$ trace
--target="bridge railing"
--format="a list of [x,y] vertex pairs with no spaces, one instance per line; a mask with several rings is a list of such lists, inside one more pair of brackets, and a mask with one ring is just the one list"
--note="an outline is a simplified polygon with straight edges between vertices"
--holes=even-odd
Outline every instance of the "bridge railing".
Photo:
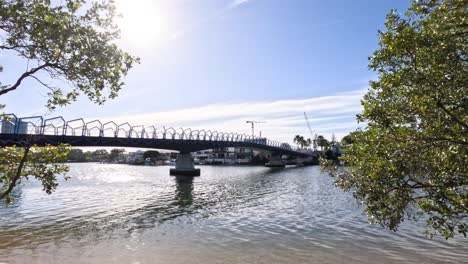
[[25,117],[19,118],[13,114],[6,114],[0,120],[0,134],[20,134],[43,135],[66,136],[80,136],[93,137],[116,138],[153,139],[175,140],[182,141],[191,141],[195,140],[199,141],[236,142],[250,143],[254,144],[267,146],[290,151],[298,151],[298,148],[289,145],[289,144],[244,134],[230,133],[213,130],[193,130],[189,128],[158,127],[154,126],[145,127],[141,125],[133,126],[127,123],[118,124],[112,121],[104,123],[99,120],[95,120],[87,122],[80,118],[67,121],[61,116],[45,119],[40,116]]

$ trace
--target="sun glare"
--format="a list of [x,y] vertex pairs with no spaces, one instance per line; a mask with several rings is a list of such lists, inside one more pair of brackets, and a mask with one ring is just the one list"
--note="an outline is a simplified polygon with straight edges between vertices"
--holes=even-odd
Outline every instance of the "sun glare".
[[117,0],[117,7],[118,11],[123,17],[119,18],[118,23],[122,33],[123,40],[137,46],[148,46],[156,44],[170,35],[169,28],[166,17],[161,6],[159,6],[157,2],[149,0],[140,0],[136,1],[132,0]]

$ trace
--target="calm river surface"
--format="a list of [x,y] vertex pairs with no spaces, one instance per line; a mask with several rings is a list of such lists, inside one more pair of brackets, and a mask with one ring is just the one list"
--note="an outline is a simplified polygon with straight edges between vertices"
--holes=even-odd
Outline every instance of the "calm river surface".
[[201,166],[203,175],[192,180],[169,176],[169,167],[142,167],[122,165],[92,164],[71,164],[70,181],[60,183],[58,191],[51,195],[45,194],[38,182],[29,182],[15,193],[16,203],[8,208],[0,205],[0,263],[226,263],[468,263],[468,239],[436,239],[430,240],[424,237],[416,224],[408,221],[395,233],[374,225],[369,225],[361,207],[357,206],[351,195],[333,186],[333,179],[321,173],[319,167],[288,168],[283,170],[273,170],[262,167],[237,167]]

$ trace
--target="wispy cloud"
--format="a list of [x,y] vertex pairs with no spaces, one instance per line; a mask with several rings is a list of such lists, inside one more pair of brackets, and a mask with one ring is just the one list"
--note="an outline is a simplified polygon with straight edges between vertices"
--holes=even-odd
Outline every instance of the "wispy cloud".
[[243,133],[251,133],[250,127],[245,120],[257,120],[267,122],[256,125],[256,132],[262,131],[262,135],[269,138],[286,142],[291,142],[294,135],[299,134],[310,137],[303,113],[306,112],[313,130],[318,133],[330,137],[333,132],[339,138],[356,129],[358,125],[355,120],[355,115],[362,110],[360,102],[365,90],[361,89],[355,91],[326,96],[303,99],[268,101],[257,101],[241,103],[231,103],[215,104],[197,107],[161,112],[135,114],[137,115],[113,116],[104,119],[122,123],[130,121],[132,125],[159,126],[171,126],[176,128],[180,127],[196,129],[207,129],[230,132]]
[[246,3],[250,1],[251,0],[234,0],[230,2],[227,6],[228,9],[236,8],[236,7]]

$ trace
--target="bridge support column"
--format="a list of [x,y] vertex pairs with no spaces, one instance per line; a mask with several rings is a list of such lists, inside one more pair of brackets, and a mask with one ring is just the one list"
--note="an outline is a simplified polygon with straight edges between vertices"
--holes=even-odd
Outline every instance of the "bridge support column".
[[268,163],[265,164],[266,167],[274,167],[281,168],[285,167],[285,164],[282,159],[281,155],[277,154],[272,154]]
[[179,153],[177,156],[175,168],[171,168],[170,171],[170,175],[179,176],[200,176],[200,169],[194,167],[194,160],[191,154],[189,153]]

